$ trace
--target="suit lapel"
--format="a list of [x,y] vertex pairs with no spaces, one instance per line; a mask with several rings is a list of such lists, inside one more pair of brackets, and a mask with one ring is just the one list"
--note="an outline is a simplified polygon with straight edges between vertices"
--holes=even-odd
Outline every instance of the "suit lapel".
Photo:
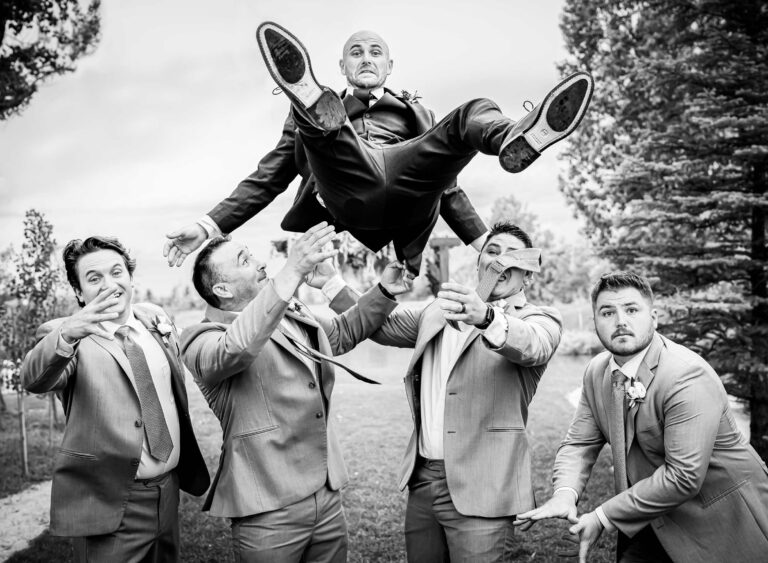
[[428,343],[441,331],[445,328],[446,324],[445,318],[440,310],[437,306],[430,305],[424,312],[424,317],[422,328],[419,332],[419,336],[417,340],[412,358],[410,364],[406,373],[412,373],[416,365],[421,358]]
[[126,355],[123,350],[119,345],[116,340],[111,340],[95,335],[91,335],[89,338],[104,349],[115,359],[131,382],[133,385],[133,374]]
[[[653,341],[640,366],[637,372],[637,380],[646,388],[646,397],[642,400],[647,402],[651,384],[655,376],[655,370],[658,365],[660,354],[664,346],[660,336],[654,333]],[[628,454],[635,435],[635,418],[642,402],[635,402],[634,406],[628,410],[625,429],[626,437],[626,450]]]

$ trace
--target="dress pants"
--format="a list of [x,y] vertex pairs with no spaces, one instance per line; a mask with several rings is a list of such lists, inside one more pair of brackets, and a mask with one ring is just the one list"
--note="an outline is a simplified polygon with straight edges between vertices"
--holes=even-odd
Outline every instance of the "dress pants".
[[650,525],[648,525],[631,538],[620,532],[619,532],[617,544],[617,561],[620,563],[672,563],[671,558],[667,554]]
[[178,517],[179,495],[179,478],[174,470],[154,479],[134,481],[130,489],[122,520],[117,530],[111,533],[102,535],[73,538],[75,560],[81,563],[132,563],[136,562],[157,563],[174,562],[179,560],[179,530]]
[[341,230],[345,229],[373,251],[382,247],[382,232],[386,233],[385,239],[393,241],[399,259],[406,259],[411,270],[421,262],[421,255],[439,215],[439,204],[442,193],[453,184],[457,176],[478,152],[497,156],[506,136],[516,123],[504,116],[496,104],[487,99],[475,99],[460,106],[422,135],[399,143],[383,145],[360,138],[348,118],[339,131],[326,133],[318,129],[294,106],[293,117],[302,137],[309,164],[317,181],[317,188],[325,206]]
[[320,490],[306,498],[285,507],[273,511],[245,517],[231,519],[232,536],[235,561],[251,563],[304,563],[321,562],[344,563],[347,557],[347,526],[341,503],[340,491],[331,491],[324,485]]
[[448,562],[485,563],[513,561],[515,554],[513,516],[494,518],[486,518],[461,515],[454,506],[447,485],[443,460],[426,460],[419,458],[417,467],[409,483],[409,494],[406,512],[405,533],[407,558],[409,563],[437,563]]

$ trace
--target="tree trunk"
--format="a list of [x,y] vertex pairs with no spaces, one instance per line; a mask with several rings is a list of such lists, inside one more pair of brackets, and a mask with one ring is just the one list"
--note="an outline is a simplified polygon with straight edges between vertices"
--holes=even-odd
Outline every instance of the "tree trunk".
[[18,412],[20,430],[21,464],[22,474],[25,479],[29,478],[28,450],[28,446],[26,426],[25,393],[23,390],[17,392]]
[[[753,265],[750,271],[751,295],[761,298],[761,302],[756,305],[752,311],[754,359],[764,365],[768,364],[768,345],[764,336],[768,321],[768,306],[765,301],[768,296],[768,284],[766,280],[766,269],[765,265],[768,261],[768,247],[766,247],[766,210],[761,207],[754,207],[752,211],[751,224],[751,257]],[[750,377],[750,442],[764,461],[768,461],[768,373],[764,369]],[[754,168],[753,193],[764,194],[768,180],[768,165],[761,163]]]
[[52,449],[54,444],[54,431],[56,419],[57,418],[55,396],[52,392],[48,394],[49,404],[49,449]]

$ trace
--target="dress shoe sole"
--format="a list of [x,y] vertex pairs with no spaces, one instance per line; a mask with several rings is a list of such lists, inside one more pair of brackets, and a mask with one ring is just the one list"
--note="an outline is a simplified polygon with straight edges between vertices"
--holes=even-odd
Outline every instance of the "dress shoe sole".
[[257,29],[256,36],[261,53],[270,74],[280,88],[314,125],[326,131],[338,130],[345,122],[346,114],[341,100],[330,90],[320,85],[314,76],[307,50],[297,38],[283,27],[273,22],[263,22]]
[[590,101],[594,87],[594,82],[590,74],[580,72],[569,76],[548,93],[543,102],[534,109],[535,116],[531,121],[531,125],[506,142],[500,150],[499,158],[501,165],[506,171],[516,173],[525,169],[548,147],[572,133],[582,120]]

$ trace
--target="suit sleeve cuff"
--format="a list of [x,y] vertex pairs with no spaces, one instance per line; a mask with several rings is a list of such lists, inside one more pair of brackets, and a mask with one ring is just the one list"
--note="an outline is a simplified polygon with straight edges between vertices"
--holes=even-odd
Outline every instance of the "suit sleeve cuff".
[[64,357],[69,358],[73,357],[75,353],[75,346],[66,342],[61,333],[61,329],[59,329],[58,334],[56,345],[56,351],[57,355]]
[[605,514],[601,506],[596,508],[595,512],[598,518],[606,531],[612,532],[617,528],[610,521]]
[[329,302],[333,300],[344,288],[346,284],[340,275],[337,274],[331,278],[325,283],[321,289],[322,293]]
[[553,496],[559,492],[562,491],[567,491],[573,494],[574,496],[574,502],[578,504],[579,496],[579,495],[577,491],[571,487],[565,486],[561,486],[554,490],[553,495]]
[[224,235],[216,223],[207,215],[205,215],[196,222],[206,231],[208,239]]
[[482,331],[483,336],[488,343],[491,349],[500,349],[506,343],[509,324],[503,310],[499,307],[494,307],[494,319],[486,329]]

